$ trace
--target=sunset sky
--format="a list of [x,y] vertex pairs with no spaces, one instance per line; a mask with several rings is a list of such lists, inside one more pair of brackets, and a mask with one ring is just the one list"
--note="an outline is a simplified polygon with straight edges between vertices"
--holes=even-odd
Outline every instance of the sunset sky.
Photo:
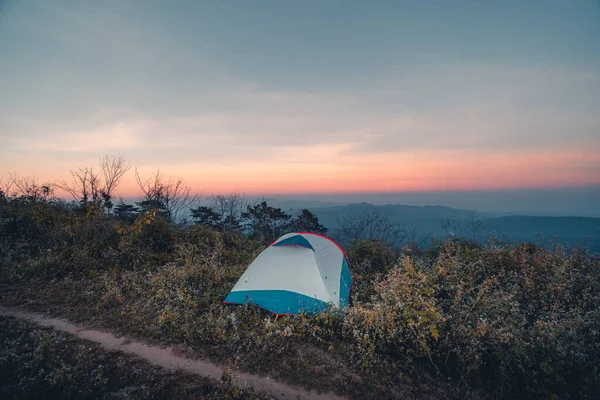
[[[181,177],[205,193],[238,191],[250,194],[287,194],[402,191],[439,191],[600,186],[600,2],[591,0],[489,1],[341,1],[322,0],[282,1],[120,0],[86,1],[40,0],[0,1],[0,128],[0,176],[13,172],[46,181],[67,177],[69,169],[97,164],[100,156],[121,154],[145,175],[159,167],[167,176]],[[131,173],[120,189],[120,194],[130,196],[139,193]]]

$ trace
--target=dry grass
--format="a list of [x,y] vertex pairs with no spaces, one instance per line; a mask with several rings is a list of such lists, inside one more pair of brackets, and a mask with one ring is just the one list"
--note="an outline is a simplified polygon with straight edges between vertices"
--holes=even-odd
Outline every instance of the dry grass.
[[[314,316],[303,315],[275,320],[270,313],[248,306],[225,306],[221,303],[246,266],[264,246],[243,237],[199,227],[185,228],[170,226],[162,221],[141,219],[127,226],[105,217],[62,214],[44,207],[18,212],[25,216],[13,232],[1,227],[3,251],[0,255],[0,302],[11,305],[22,304],[35,311],[47,312],[92,327],[108,329],[153,343],[167,344],[225,365],[231,364],[247,372],[266,374],[289,383],[366,399],[375,398],[535,398],[592,399],[600,390],[600,263],[594,256],[578,250],[524,245],[480,248],[447,242],[426,258],[405,258],[377,265],[377,276],[366,270],[358,277],[353,296],[355,306],[344,313],[330,312]],[[384,250],[380,244],[361,243],[359,255],[386,259],[376,255]]]
[[90,342],[79,339],[71,335],[36,326],[25,321],[7,317],[0,317],[0,398],[5,399],[63,398],[98,399],[151,399],[166,398],[189,399],[267,399],[267,396],[180,372],[168,371],[155,367],[140,359],[117,352],[109,352]]

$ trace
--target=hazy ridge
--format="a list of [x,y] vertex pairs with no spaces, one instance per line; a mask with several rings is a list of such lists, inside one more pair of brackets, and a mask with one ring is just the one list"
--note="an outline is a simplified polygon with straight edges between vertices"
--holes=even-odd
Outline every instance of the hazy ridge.
[[476,233],[477,241],[486,241],[491,235],[497,239],[505,241],[542,243],[549,240],[553,240],[560,243],[572,245],[583,243],[590,249],[596,251],[600,251],[600,218],[572,216],[567,217],[549,216],[514,215],[499,215],[495,213],[486,213],[440,206],[376,205],[368,203],[361,203],[340,206],[314,207],[310,209],[319,219],[335,236],[335,232],[339,225],[338,221],[349,215],[355,215],[363,213],[375,213],[387,216],[390,220],[404,224],[408,228],[416,228],[420,235],[429,235],[433,238],[441,239],[447,236],[449,232],[443,227],[448,222],[457,226],[464,231],[454,233],[467,235],[468,225],[471,220],[480,225]]

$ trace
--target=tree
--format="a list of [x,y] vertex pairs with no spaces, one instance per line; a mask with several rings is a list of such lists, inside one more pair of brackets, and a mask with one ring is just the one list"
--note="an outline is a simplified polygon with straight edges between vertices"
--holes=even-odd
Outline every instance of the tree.
[[405,247],[415,249],[421,248],[425,244],[432,239],[432,235],[429,233],[422,234],[416,226],[412,226],[406,230],[406,235],[404,239],[404,243]]
[[338,218],[338,227],[337,232],[343,242],[348,245],[360,240],[376,241],[385,242],[391,246],[399,246],[402,241],[406,236],[405,228],[401,223],[393,221],[387,216],[375,212],[371,213],[366,213],[346,214],[342,219]]
[[212,207],[213,211],[219,216],[219,229],[223,231],[232,232],[238,232],[242,230],[242,215],[249,202],[245,195],[238,193],[232,193],[228,195],[216,195],[211,197]]
[[119,184],[125,174],[132,167],[129,163],[125,161],[123,157],[119,156],[106,156],[100,160],[101,172],[103,176],[104,191],[110,195]]
[[234,232],[241,232],[242,228],[242,215],[248,204],[248,200],[245,195],[238,193],[232,193],[228,195],[213,195],[210,199],[210,206],[200,206],[191,209],[191,215],[195,223],[209,226],[219,231]]
[[164,199],[166,189],[164,184],[162,175],[159,170],[143,182],[136,168],[135,174],[138,185],[143,194],[142,199],[136,203],[142,214],[153,214],[156,216],[169,220],[169,214],[168,214]]
[[328,230],[325,226],[321,225],[317,216],[307,209],[303,209],[289,222],[289,230],[293,231],[310,232],[324,234],[326,234]]
[[114,216],[120,219],[128,222],[133,223],[138,215],[139,215],[140,209],[133,205],[124,203],[123,200],[120,200],[120,203],[115,206],[114,211]]
[[73,199],[79,202],[83,208],[87,208],[89,203],[94,204],[109,213],[113,206],[111,199],[114,191],[121,181],[123,177],[131,167],[129,163],[125,161],[122,156],[109,156],[107,155],[99,160],[100,172],[94,171],[93,167],[83,167],[76,170],[70,170],[71,181],[62,180],[55,185],[71,195]]
[[214,211],[211,207],[205,206],[199,206],[199,207],[191,209],[191,216],[195,223],[198,224],[208,226],[214,229],[219,230],[222,228],[221,223],[221,216]]
[[279,208],[275,208],[268,205],[265,200],[252,206],[248,205],[246,212],[242,213],[242,217],[247,220],[246,225],[252,237],[268,241],[271,241],[280,236],[287,227],[291,216],[283,211]]
[[137,169],[135,174],[137,183],[143,194],[142,200],[136,203],[141,209],[143,213],[152,213],[165,219],[170,222],[179,222],[180,213],[198,201],[201,194],[197,191],[193,192],[188,184],[181,178],[171,178],[166,179],[159,170],[155,171],[148,179],[142,180]]
[[51,184],[44,184],[40,185],[35,178],[21,177],[16,174],[12,174],[8,177],[10,182],[6,185],[7,191],[12,190],[12,197],[18,197],[32,204],[44,201],[54,200],[54,186]]
[[10,195],[10,191],[12,186],[12,181],[7,179],[7,180],[0,176],[0,199],[6,200]]
[[453,219],[448,219],[447,217],[442,224],[442,228],[446,233],[447,237],[454,238],[460,230],[460,226],[459,222]]
[[465,239],[475,244],[481,236],[481,231],[486,225],[485,221],[481,220],[474,212],[469,212],[465,220],[448,219],[443,223],[442,227],[452,239]]
[[469,212],[467,220],[465,222],[465,229],[468,233],[470,240],[474,243],[476,243],[480,237],[481,231],[485,225],[484,221],[478,218],[473,212]]

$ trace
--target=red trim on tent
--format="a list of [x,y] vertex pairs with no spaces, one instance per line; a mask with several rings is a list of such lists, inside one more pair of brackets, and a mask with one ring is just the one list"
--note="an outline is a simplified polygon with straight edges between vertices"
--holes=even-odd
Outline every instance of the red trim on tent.
[[295,232],[298,234],[308,234],[317,236],[328,240],[335,244],[340,250],[344,255],[346,254],[342,247],[332,239],[322,234],[310,232]]

